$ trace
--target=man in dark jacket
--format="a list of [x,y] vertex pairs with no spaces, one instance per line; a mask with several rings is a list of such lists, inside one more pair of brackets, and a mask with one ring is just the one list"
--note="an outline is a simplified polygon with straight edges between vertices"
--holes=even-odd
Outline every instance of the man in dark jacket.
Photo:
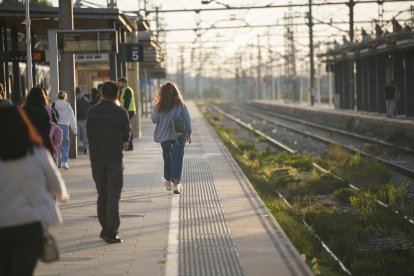
[[98,219],[102,227],[100,237],[108,243],[118,243],[123,241],[118,235],[118,229],[120,224],[119,209],[119,202],[123,185],[123,150],[127,150],[129,144],[130,126],[128,115],[125,109],[116,105],[117,93],[118,88],[115,82],[110,81],[106,81],[103,86],[102,91],[102,99],[98,104],[90,108],[88,112],[87,123],[87,133],[89,142],[90,158],[92,170],[92,175],[95,182],[98,194],[97,209],[98,215]]
[[77,121],[78,133],[78,137],[82,142],[83,150],[85,154],[87,153],[88,149],[88,143],[86,126],[87,112],[91,105],[89,99],[85,96],[87,95],[82,95],[81,89],[77,88],[76,91],[76,105],[77,113],[76,111]]

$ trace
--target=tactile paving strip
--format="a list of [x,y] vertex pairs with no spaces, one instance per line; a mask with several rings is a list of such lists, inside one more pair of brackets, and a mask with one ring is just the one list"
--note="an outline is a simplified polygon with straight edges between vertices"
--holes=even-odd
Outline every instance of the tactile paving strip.
[[179,248],[180,252],[179,257],[179,275],[186,275],[190,276],[203,275],[244,275],[239,259],[238,253],[230,232],[219,197],[216,190],[210,167],[204,153],[199,154],[194,152],[190,149],[186,151],[184,159],[182,179],[185,185],[180,200],[180,221]]

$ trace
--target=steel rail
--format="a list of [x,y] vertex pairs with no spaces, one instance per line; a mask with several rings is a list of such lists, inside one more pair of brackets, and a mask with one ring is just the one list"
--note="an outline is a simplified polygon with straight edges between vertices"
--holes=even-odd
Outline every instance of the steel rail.
[[[269,120],[259,115],[254,114],[250,116],[252,116],[266,121],[271,124],[278,125],[287,129],[294,132],[314,138],[325,143],[339,146],[351,152],[357,153],[363,156],[373,158],[383,163],[392,169],[402,174],[411,178],[414,178],[414,170],[413,170],[380,157],[377,157],[365,152],[339,143],[330,139],[311,133],[307,131],[299,130],[281,123],[277,123]],[[370,141],[375,143],[375,140]],[[353,137],[356,138],[358,137]]]
[[[245,128],[255,133],[260,136],[264,137],[267,141],[281,149],[282,149],[291,153],[295,153],[298,152],[290,148],[282,143],[267,135],[253,127],[249,124],[244,122],[240,119],[224,111],[217,107],[213,107],[216,111]],[[355,190],[360,190],[360,188],[352,184],[338,176],[314,162],[311,164],[317,169],[345,183],[351,188]],[[376,200],[377,204],[385,208],[387,208],[397,215],[401,216],[410,224],[414,225],[414,219],[407,216],[394,209],[387,204],[377,199]]]
[[[350,132],[343,130],[321,125],[319,124],[303,120],[291,117],[268,110],[259,109],[261,112],[265,112],[270,115],[302,124],[310,126],[321,129],[338,133],[365,141],[369,142],[373,142],[385,146],[396,148],[400,150],[410,154],[414,154],[414,149],[409,148],[394,144],[380,139],[372,138],[362,135],[355,133]],[[253,103],[249,105],[256,110],[258,109]]]

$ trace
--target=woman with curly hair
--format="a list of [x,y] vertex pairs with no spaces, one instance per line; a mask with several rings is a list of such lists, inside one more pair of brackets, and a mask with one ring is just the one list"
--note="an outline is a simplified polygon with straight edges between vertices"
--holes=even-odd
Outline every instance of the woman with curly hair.
[[[186,141],[191,145],[191,122],[188,110],[183,101],[183,98],[176,84],[170,81],[169,81],[161,85],[155,96],[153,111],[151,115],[152,122],[156,125],[154,133],[154,141],[161,144],[164,162],[164,174],[163,179],[167,190],[171,190],[172,186],[174,194],[181,194],[181,186],[180,182],[182,170],[184,151],[184,146]],[[176,126],[174,124],[176,117],[186,125],[180,129]]]

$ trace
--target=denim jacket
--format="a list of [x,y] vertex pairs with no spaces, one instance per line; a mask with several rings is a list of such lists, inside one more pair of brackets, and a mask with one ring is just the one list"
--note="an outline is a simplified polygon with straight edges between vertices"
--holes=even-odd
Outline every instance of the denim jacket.
[[163,112],[153,111],[151,115],[152,122],[156,125],[154,132],[154,142],[161,143],[165,141],[174,139],[172,130],[170,122],[173,117],[179,115],[180,113],[184,120],[186,125],[186,137],[189,137],[191,134],[191,121],[189,113],[187,108],[185,105],[177,104],[171,111],[167,112]]

